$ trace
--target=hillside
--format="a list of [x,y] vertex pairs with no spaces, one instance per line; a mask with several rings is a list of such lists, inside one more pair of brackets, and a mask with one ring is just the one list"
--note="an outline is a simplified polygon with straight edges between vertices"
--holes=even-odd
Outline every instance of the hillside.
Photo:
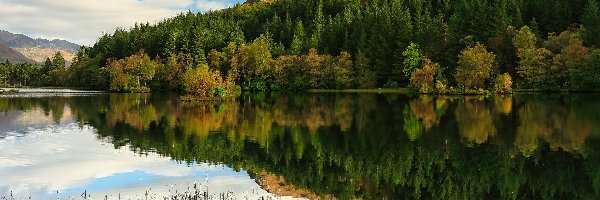
[[4,45],[0,44],[0,60],[1,62],[5,62],[7,59],[12,63],[33,63],[34,61],[26,57],[22,54]]
[[28,58],[36,61],[37,62],[43,62],[47,57],[51,57],[56,51],[60,51],[67,61],[71,61],[74,55],[79,49],[80,45],[64,40],[60,40],[56,39],[52,40],[42,39],[34,39],[25,35],[21,34],[15,34],[4,30],[0,30],[0,43],[15,50],[19,52]]
[[[254,0],[222,10],[204,13],[185,13],[154,23],[138,23],[128,29],[118,28],[111,34],[102,35],[92,47],[83,48],[68,72],[71,79],[65,82],[77,87],[90,87],[115,91],[188,90],[207,96],[218,90],[220,96],[226,96],[233,83],[244,90],[285,90],[410,87],[422,93],[480,94],[490,92],[506,93],[516,89],[553,90],[571,89],[578,90],[600,87],[600,7],[596,0],[533,0],[529,1],[511,0],[485,1],[465,0],[428,2],[401,0],[273,0]],[[183,81],[193,82],[208,77],[213,88],[187,86]]]

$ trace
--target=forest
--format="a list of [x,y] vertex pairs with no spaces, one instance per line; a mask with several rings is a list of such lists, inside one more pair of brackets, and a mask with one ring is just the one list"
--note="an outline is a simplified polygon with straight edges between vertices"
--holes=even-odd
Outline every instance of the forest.
[[[153,24],[141,23],[128,28],[118,28],[111,34],[104,34],[92,47],[82,47],[69,68],[56,55],[41,66],[13,67],[11,63],[0,64],[0,77],[5,84],[83,87],[120,92],[142,92],[168,90],[182,91],[203,98],[221,98],[234,96],[241,90],[247,91],[410,87],[421,93],[447,93],[476,94],[496,92],[509,94],[513,90],[554,91],[563,90],[590,91],[600,86],[600,11],[598,0],[370,0],[279,0],[239,4],[226,9],[204,13],[188,12]],[[35,80],[30,77],[44,77]]]

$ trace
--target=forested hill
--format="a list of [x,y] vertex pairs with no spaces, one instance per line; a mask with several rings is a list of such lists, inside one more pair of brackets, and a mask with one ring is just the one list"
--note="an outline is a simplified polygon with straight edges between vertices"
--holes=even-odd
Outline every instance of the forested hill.
[[[600,47],[600,13],[597,0],[365,0],[278,0],[238,5],[228,9],[206,13],[187,13],[153,24],[137,24],[129,29],[118,29],[113,33],[102,36],[92,47],[79,52],[71,76],[77,85],[119,90],[128,87],[141,87],[140,78],[152,88],[181,88],[182,84],[177,77],[189,69],[205,64],[225,77],[232,74],[234,82],[246,89],[281,89],[399,87],[411,85],[425,92],[446,89],[448,85],[463,89],[493,88],[503,84],[509,87],[514,83],[518,88],[549,89],[579,88],[583,85],[598,84],[600,77],[600,52],[594,48]],[[110,66],[111,62],[129,57],[139,52],[150,57],[159,66],[146,76],[129,74],[137,81],[128,82],[127,70]]]

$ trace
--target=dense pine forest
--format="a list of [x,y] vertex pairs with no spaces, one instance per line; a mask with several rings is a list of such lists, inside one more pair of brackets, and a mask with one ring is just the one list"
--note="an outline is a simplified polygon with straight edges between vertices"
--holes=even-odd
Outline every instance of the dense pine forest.
[[[205,13],[184,13],[154,24],[137,24],[127,29],[121,28],[103,36],[91,47],[82,47],[70,67],[56,67],[52,60],[28,77],[43,77],[30,84],[82,87],[126,92],[176,90],[207,98],[233,96],[237,90],[284,90],[411,87],[422,93],[462,93],[511,92],[512,88],[539,90],[592,90],[600,85],[600,12],[597,0],[321,0],[277,0],[241,4],[227,9]],[[0,78],[6,81],[9,77],[2,71],[13,65],[7,63],[0,66]]]

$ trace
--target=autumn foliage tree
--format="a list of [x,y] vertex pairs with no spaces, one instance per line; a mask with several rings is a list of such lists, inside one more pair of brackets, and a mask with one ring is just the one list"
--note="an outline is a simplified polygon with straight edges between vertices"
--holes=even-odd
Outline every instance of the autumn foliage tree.
[[495,56],[492,52],[488,52],[485,46],[479,43],[474,46],[467,48],[460,53],[459,57],[457,70],[455,74],[455,79],[460,85],[464,86],[465,90],[481,89],[485,88],[485,84],[487,80],[491,77],[493,71],[494,65]]
[[504,73],[498,76],[497,76],[494,82],[494,91],[499,94],[503,94],[512,93],[512,78],[509,73]]
[[110,90],[120,92],[147,92],[150,90],[147,86],[147,82],[153,79],[156,73],[156,70],[159,63],[150,59],[148,55],[142,51],[126,58],[117,60],[111,60],[107,67],[109,73],[110,83]]
[[435,76],[441,65],[434,63],[428,58],[424,58],[422,62],[422,67],[415,69],[410,78],[410,83],[411,87],[418,90],[420,94],[421,93],[430,93],[434,91]]
[[197,67],[189,70],[184,74],[183,80],[185,91],[187,95],[181,99],[190,101],[195,100],[219,100],[231,98],[237,96],[237,91],[231,77],[223,78],[218,70],[214,70],[210,69],[206,64],[202,64]]
[[552,63],[548,73],[551,78],[548,84],[556,88],[562,88],[573,87],[576,81],[578,80],[572,79],[572,73],[584,67],[589,61],[589,49],[583,45],[583,41],[577,33],[570,31],[565,31],[557,35],[551,34],[544,43],[544,47],[552,52],[553,56]]
[[339,89],[349,88],[352,86],[353,78],[352,80],[353,75],[352,72],[353,64],[352,59],[349,53],[345,52],[342,52],[339,56],[335,58],[333,65],[333,69],[335,80],[335,88],[341,88]]

